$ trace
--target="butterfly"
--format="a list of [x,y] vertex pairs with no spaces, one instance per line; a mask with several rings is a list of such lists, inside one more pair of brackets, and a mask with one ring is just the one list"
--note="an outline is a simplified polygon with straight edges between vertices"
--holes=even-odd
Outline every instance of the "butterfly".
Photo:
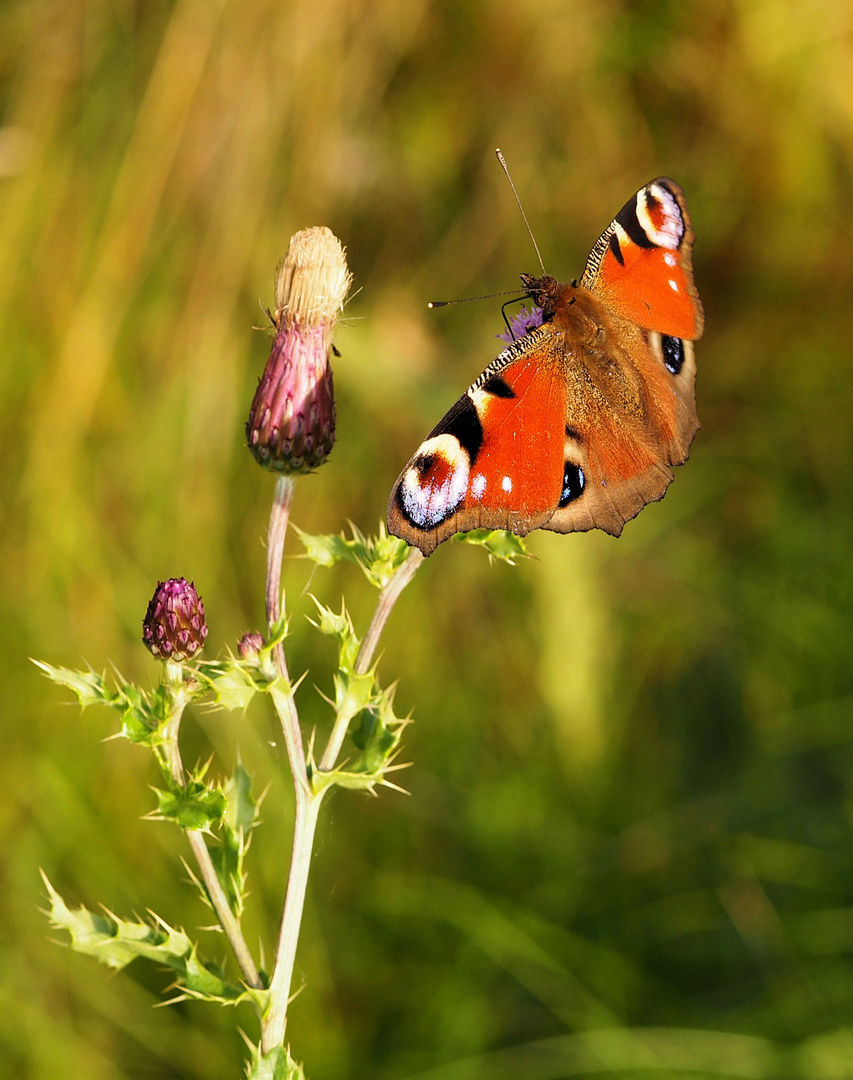
[[681,186],[663,176],[645,185],[625,204],[591,250],[582,278],[565,285],[549,275],[520,275],[524,293],[541,311],[542,323],[513,342],[483,372],[428,435],[397,479],[388,504],[388,530],[429,556],[451,534],[482,528],[509,530],[522,536],[539,527],[563,533],[599,528],[615,536],[647,503],[661,499],[673,477],[672,467],[684,462],[699,424],[695,409],[695,363],[693,342],[703,334],[704,316],[693,278],[691,253],[694,235]]

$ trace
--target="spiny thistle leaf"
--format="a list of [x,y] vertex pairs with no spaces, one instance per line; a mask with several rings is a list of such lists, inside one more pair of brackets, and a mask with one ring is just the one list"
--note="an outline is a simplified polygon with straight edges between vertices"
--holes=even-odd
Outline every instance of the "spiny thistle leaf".
[[348,722],[360,712],[373,703],[375,678],[373,671],[362,674],[342,669],[334,675],[335,691],[335,707],[338,717],[346,717]]
[[352,730],[351,736],[356,746],[361,752],[357,759],[349,765],[348,772],[364,772],[375,776],[381,774],[387,766],[399,743],[403,727],[410,721],[396,716],[393,709],[394,689],[380,693],[374,707],[363,711],[360,717],[360,724]]
[[454,539],[459,542],[484,547],[492,557],[514,565],[515,560],[521,558],[532,558],[523,538],[505,530],[499,530],[478,529],[462,534],[456,534]]
[[239,761],[231,778],[227,781],[224,790],[227,801],[227,808],[223,823],[228,830],[236,835],[241,834],[247,839],[259,820],[259,806],[251,791],[252,777]]
[[309,774],[314,792],[318,794],[323,790],[334,785],[357,790],[373,791],[377,785],[394,786],[387,780],[387,774],[403,767],[392,763],[397,752],[403,728],[410,722],[409,718],[402,718],[395,715],[393,708],[394,687],[387,691],[376,690],[368,706],[358,713],[356,723],[350,733],[354,743],[360,752],[344,765],[328,771],[319,770],[309,759]]
[[[164,724],[170,719],[176,706],[172,696],[172,688],[162,683],[152,692],[147,692],[132,684],[117,678],[115,690],[111,690],[104,677],[92,671],[78,671],[33,661],[53,681],[72,690],[83,708],[93,704],[102,704],[112,709],[120,715],[121,727],[120,736],[136,744],[157,747],[162,741],[161,732]],[[192,668],[187,664],[180,690],[184,705],[209,693],[209,685],[196,677]]]
[[226,796],[222,791],[204,782],[200,775],[189,776],[185,787],[172,785],[166,790],[154,788],[158,801],[158,810],[146,816],[152,820],[171,820],[177,823],[182,829],[210,831],[211,826],[222,821],[226,810]]
[[76,696],[82,708],[95,704],[113,704],[114,695],[109,691],[105,678],[92,670],[80,671],[51,665],[35,658],[32,662],[49,678],[59,685],[69,688]]
[[227,981],[218,965],[202,959],[196,946],[183,931],[171,927],[157,916],[150,922],[124,920],[111,913],[95,914],[82,906],[72,911],[42,872],[50,903],[48,917],[52,926],[69,934],[69,946],[74,951],[91,956],[118,971],[137,958],[144,958],[170,968],[176,974],[176,986],[187,996],[228,1004],[250,1001],[259,1011],[265,1006],[266,992],[250,990]]
[[358,654],[360,643],[344,604],[343,603],[340,616],[324,605],[314,596],[313,598],[320,615],[319,621],[314,623],[321,632],[327,636],[333,637],[338,643],[339,653],[339,667],[344,671],[353,671]]
[[242,764],[238,763],[234,773],[225,786],[226,809],[221,824],[221,842],[219,846],[211,846],[210,851],[211,858],[232,910],[239,921],[244,909],[246,892],[246,874],[244,870],[244,858],[250,842],[252,831],[259,821],[258,803],[251,794],[251,777]]
[[410,546],[398,538],[388,535],[384,523],[380,523],[379,531],[376,536],[365,536],[356,526],[351,524],[353,539],[348,541],[343,534],[313,535],[296,530],[306,550],[306,557],[321,566],[330,567],[343,560],[351,561],[360,567],[370,582],[379,589],[383,588],[407,557]]
[[236,710],[245,711],[256,693],[267,688],[266,683],[262,686],[243,662],[233,659],[199,664],[198,674],[211,691],[216,705],[228,710]]
[[288,1048],[282,1047],[275,1048],[266,1055],[262,1055],[259,1049],[253,1047],[251,1058],[247,1065],[247,1080],[305,1080],[303,1069],[301,1065],[292,1059]]

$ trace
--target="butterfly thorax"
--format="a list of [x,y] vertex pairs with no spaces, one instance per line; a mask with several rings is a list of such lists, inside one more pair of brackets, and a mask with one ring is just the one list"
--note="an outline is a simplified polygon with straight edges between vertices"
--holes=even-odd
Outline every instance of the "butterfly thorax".
[[567,338],[566,345],[584,348],[601,349],[609,335],[610,321],[602,304],[588,289],[574,281],[566,284],[549,275],[538,277],[524,274],[520,276],[529,297],[542,311],[543,324],[550,325],[551,331]]

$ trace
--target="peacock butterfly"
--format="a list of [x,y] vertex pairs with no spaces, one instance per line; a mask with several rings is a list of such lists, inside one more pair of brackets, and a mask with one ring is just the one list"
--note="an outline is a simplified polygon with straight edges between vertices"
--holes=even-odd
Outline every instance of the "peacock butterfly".
[[536,527],[565,533],[599,528],[615,536],[649,502],[661,499],[673,477],[672,467],[685,461],[696,430],[694,341],[703,334],[703,310],[693,281],[691,253],[694,235],[681,187],[669,178],[658,178],[637,191],[594,245],[580,282],[561,283],[549,275],[521,275],[524,293],[541,311],[542,323],[511,344],[482,373],[425,439],[398,478],[388,502],[388,530],[429,555],[450,535],[479,528],[508,529],[523,536]]

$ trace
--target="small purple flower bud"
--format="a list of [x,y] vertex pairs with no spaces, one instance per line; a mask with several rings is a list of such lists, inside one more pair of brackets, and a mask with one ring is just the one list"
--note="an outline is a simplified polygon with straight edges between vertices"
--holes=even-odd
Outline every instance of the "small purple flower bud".
[[260,652],[264,645],[264,640],[261,634],[257,632],[248,632],[244,633],[238,644],[238,652],[241,658],[245,660],[256,660]]
[[192,583],[182,578],[159,583],[148,607],[143,625],[143,642],[158,660],[180,663],[191,658],[202,648],[208,631],[205,620],[204,606]]
[[529,311],[525,306],[510,318],[510,330],[495,336],[509,344],[512,343],[543,323],[543,314],[541,309],[534,305]]
[[276,303],[273,319],[277,334],[252,404],[246,428],[248,447],[260,465],[279,473],[296,474],[311,471],[324,462],[333,447],[335,436],[335,407],[332,373],[329,363],[332,329],[352,281],[341,242],[326,227],[314,227],[295,234],[276,274]]

